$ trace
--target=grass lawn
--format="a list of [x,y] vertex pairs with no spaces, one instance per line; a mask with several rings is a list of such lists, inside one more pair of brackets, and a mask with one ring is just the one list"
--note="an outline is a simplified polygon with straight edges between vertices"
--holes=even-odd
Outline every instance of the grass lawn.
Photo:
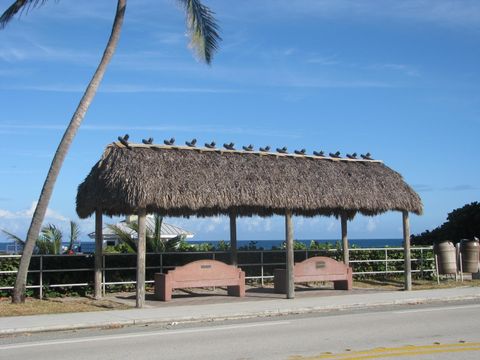
[[40,300],[33,298],[27,298],[25,304],[12,304],[10,298],[0,298],[0,317],[10,316],[31,315],[76,312],[85,312],[118,309],[118,310],[130,308],[127,305],[121,304],[107,300],[96,300],[80,297],[67,297],[65,298],[57,298],[45,300]]

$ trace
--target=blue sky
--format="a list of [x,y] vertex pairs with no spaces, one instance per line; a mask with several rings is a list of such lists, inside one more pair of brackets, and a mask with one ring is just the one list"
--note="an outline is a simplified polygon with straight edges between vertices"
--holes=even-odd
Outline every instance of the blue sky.
[[[480,2],[453,0],[283,0],[205,1],[217,14],[223,40],[211,67],[197,61],[188,47],[183,13],[175,0],[138,0],[129,2],[120,44],[99,91],[72,146],[56,185],[46,221],[64,227],[70,219],[78,221],[75,211],[76,190],[107,145],[126,132],[134,142],[152,136],[158,143],[173,136],[180,142],[196,137],[201,142],[211,141],[276,146],[297,149],[371,153],[402,174],[421,196],[425,206],[425,215],[411,217],[413,234],[444,223],[448,211],[479,199],[480,70]],[[12,21],[0,34],[0,147],[2,155],[0,205],[0,227],[23,236],[54,152],[66,126],[98,62],[109,34],[116,5],[115,1],[80,2],[63,0],[49,2]],[[389,213],[374,218],[358,217],[350,225],[350,238],[401,238],[401,213]],[[239,239],[275,239],[284,237],[283,219],[276,217],[268,219],[250,218],[239,220],[238,227]],[[334,218],[295,218],[295,237],[303,239],[316,238],[331,239],[340,237],[340,223]],[[210,219],[171,219],[167,220],[195,232],[197,239],[228,239],[228,219],[221,217]],[[93,219],[79,221],[84,235],[93,230]],[[13,1],[0,0],[0,12]]]

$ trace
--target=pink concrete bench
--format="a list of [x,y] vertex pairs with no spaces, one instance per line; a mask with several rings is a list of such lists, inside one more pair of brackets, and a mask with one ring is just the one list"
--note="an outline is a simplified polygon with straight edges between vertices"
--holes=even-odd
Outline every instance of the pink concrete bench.
[[241,297],[245,297],[245,273],[235,266],[225,264],[225,263],[213,260],[198,260],[171,270],[167,274],[155,273],[155,296],[158,300],[167,301],[171,300],[173,289],[206,287],[223,286],[227,286],[227,290],[229,295]]
[[[327,257],[313,257],[294,265],[294,283],[303,283],[323,281],[332,281],[336,290],[352,290],[352,269],[341,262],[339,262]],[[286,269],[274,269],[274,291],[277,293],[286,293]]]

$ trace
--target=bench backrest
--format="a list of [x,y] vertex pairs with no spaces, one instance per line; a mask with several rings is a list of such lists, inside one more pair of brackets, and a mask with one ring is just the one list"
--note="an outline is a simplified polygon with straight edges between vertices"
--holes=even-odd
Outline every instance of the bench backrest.
[[324,275],[347,275],[348,267],[343,263],[337,261],[333,259],[326,257],[319,257],[313,257],[299,263],[296,263],[294,267],[294,276]]
[[226,264],[222,262],[214,260],[199,260],[187,264],[183,266],[177,267],[173,270],[168,271],[168,275],[172,278],[173,281],[188,281],[192,280],[196,281],[200,280],[211,280],[234,279],[239,279],[241,271],[240,269],[234,266]]

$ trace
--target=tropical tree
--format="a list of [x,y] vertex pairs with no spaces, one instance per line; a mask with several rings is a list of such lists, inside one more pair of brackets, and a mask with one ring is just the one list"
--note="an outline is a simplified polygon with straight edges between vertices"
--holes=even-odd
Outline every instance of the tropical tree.
[[[56,151],[43,186],[31,221],[12,296],[12,303],[23,303],[25,299],[25,291],[28,269],[33,251],[42,225],[55,183],[66,155],[75,136],[94,97],[118,43],[125,13],[127,0],[117,0],[117,6],[111,33],[101,60],[76,109],[70,121]],[[184,7],[187,20],[187,25],[191,40],[191,45],[199,58],[209,64],[220,40],[218,29],[212,11],[198,0],[177,0]],[[27,12],[31,9],[45,4],[48,0],[15,0],[0,17],[0,29],[4,28],[13,18],[18,13]]]
[[[146,251],[149,252],[157,253],[176,250],[179,244],[184,238],[184,236],[180,235],[176,237],[168,239],[161,239],[161,228],[163,220],[163,217],[157,214],[154,214],[153,219],[153,225],[146,225]],[[138,223],[134,222],[125,224],[129,230],[125,230],[124,228],[117,225],[108,225],[108,228],[113,231],[120,241],[121,242],[126,245],[130,252],[137,252],[138,230]]]
[[[37,254],[43,254],[58,255],[63,253],[62,245],[62,241],[64,237],[62,231],[58,227],[53,224],[48,224],[42,228],[35,244],[34,252]],[[70,220],[69,245],[67,251],[68,252],[72,251],[74,244],[78,239],[80,234],[78,224]],[[1,231],[11,240],[24,247],[27,242],[14,234],[5,230]]]

